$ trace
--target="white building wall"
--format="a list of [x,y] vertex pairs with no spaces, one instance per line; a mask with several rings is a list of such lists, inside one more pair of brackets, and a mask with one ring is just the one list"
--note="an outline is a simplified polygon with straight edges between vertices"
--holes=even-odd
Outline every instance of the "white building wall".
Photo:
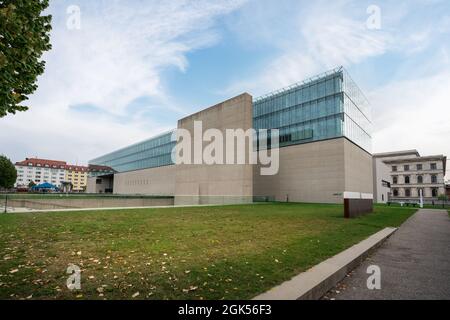
[[383,158],[373,158],[374,174],[373,172],[374,180],[374,199],[376,203],[387,203],[391,189],[383,185],[383,181],[390,182],[388,183],[392,184],[392,179],[390,173],[390,167],[385,164]]
[[17,175],[17,180],[14,187],[27,187],[31,181],[35,182],[37,184],[47,182],[55,185],[59,188],[65,180],[65,169],[58,168],[30,166],[26,166],[16,165]]

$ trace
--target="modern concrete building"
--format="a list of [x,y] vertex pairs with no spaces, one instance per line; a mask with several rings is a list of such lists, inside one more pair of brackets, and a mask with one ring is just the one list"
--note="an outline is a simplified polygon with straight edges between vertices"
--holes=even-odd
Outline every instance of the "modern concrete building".
[[445,194],[445,185],[444,180],[446,169],[446,163],[447,159],[444,155],[428,156],[421,156],[417,150],[402,151],[373,154],[373,160],[374,182],[374,194],[375,200],[379,203],[385,203],[389,201],[398,202],[418,202],[420,198],[420,191],[422,191],[425,203],[430,203],[438,200],[439,195]]
[[90,164],[88,167],[88,173],[86,193],[113,193],[113,188],[114,174],[117,172],[111,168],[107,166],[95,165]]
[[[341,203],[343,192],[373,193],[371,142],[371,113],[369,103],[345,70],[341,67],[328,72],[253,100],[251,95],[245,93],[178,121],[178,128],[194,132],[194,121],[202,121],[204,129],[213,128],[223,133],[228,129],[269,129],[268,145],[271,150],[271,130],[280,129],[279,170],[277,174],[268,176],[261,175],[262,164],[248,161],[242,164],[227,165],[223,164],[175,164],[172,157],[176,143],[172,131],[92,160],[89,165],[109,166],[117,172],[112,175],[113,192],[119,194],[174,195],[176,204],[231,203],[246,203],[256,199],[301,202]],[[261,140],[259,136],[253,140],[255,150],[264,150]],[[97,181],[93,177],[88,179],[88,192],[96,189],[90,185]]]

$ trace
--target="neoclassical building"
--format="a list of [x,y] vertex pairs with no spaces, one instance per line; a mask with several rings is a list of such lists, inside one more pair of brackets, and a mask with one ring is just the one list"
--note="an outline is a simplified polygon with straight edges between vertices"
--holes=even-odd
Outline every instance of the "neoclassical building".
[[447,159],[445,155],[425,156],[421,156],[417,150],[409,150],[404,151],[374,154],[374,183],[375,197],[379,203],[390,201],[419,201],[421,190],[425,201],[429,202],[437,200],[438,196],[445,194],[445,183],[446,163]]

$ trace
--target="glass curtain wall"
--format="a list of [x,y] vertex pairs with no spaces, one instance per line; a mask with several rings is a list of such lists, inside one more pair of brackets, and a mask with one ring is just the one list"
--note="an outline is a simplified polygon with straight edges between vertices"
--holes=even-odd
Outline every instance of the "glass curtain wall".
[[255,99],[253,109],[254,129],[280,129],[280,147],[340,137],[344,136],[371,153],[371,137],[370,106],[360,90],[348,75],[346,71],[341,67],[294,85],[259,98]]
[[171,155],[176,142],[171,140],[173,131],[172,131],[150,139],[127,147],[108,154],[90,161],[89,164],[108,166],[119,172],[124,172],[137,170],[164,166],[173,164]]

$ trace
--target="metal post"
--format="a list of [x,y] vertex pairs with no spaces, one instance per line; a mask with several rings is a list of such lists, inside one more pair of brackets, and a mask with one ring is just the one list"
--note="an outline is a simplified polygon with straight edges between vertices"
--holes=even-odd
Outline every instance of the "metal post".
[[4,213],[7,213],[7,206],[8,196],[6,193],[5,198],[5,204]]

